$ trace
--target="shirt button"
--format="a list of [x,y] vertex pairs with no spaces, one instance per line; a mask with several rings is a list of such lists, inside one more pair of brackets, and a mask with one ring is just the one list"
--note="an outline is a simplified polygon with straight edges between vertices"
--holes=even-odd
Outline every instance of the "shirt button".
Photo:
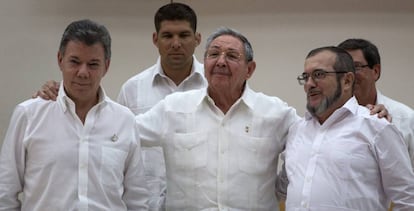
[[302,207],[307,207],[307,203],[303,201],[302,204],[301,202]]

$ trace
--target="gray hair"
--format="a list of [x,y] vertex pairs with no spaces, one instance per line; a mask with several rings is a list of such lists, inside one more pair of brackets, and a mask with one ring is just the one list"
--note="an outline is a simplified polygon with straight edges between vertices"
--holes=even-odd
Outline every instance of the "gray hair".
[[233,29],[226,27],[220,27],[208,37],[206,45],[206,50],[204,56],[205,58],[207,55],[207,50],[210,46],[212,41],[218,37],[224,35],[229,35],[239,39],[243,44],[244,48],[246,61],[248,62],[253,60],[253,50],[251,45],[247,38],[244,35],[237,31]]
[[102,25],[87,19],[76,21],[69,24],[66,28],[62,36],[59,48],[59,52],[64,55],[67,45],[69,41],[79,41],[89,46],[97,43],[101,43],[103,45],[105,57],[106,60],[110,60],[111,54],[111,38],[109,33],[105,26]]

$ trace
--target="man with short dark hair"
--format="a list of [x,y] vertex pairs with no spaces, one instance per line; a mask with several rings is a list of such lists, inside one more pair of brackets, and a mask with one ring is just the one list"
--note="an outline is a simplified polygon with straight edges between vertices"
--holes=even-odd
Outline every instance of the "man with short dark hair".
[[360,105],[373,104],[371,105],[383,104],[388,110],[392,118],[392,123],[395,124],[402,134],[408,149],[413,169],[414,171],[414,110],[408,106],[392,99],[382,94],[376,87],[376,83],[380,78],[382,70],[380,56],[378,49],[374,44],[367,40],[361,39],[347,39],[337,46],[346,50],[352,56],[356,70],[355,88],[354,93]]

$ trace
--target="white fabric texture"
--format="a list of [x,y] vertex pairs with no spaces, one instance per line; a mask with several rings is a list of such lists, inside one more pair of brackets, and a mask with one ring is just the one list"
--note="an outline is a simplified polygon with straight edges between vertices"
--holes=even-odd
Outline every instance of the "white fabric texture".
[[299,118],[294,109],[278,98],[254,92],[247,85],[242,96],[230,109],[226,114],[219,109],[208,95],[206,89],[202,89],[172,94],[167,97],[145,114],[137,116],[143,146],[162,145],[166,159],[167,187],[167,199],[166,204],[167,210],[278,210],[278,202],[275,195],[275,184],[278,155],[283,150],[288,129]]
[[[141,156],[138,131],[134,116],[128,109],[110,100],[101,88],[99,93],[100,99],[98,104],[89,110],[84,125],[75,113],[75,103],[64,93],[63,82],[60,89],[57,101],[46,101],[39,98],[27,100],[16,107],[11,120],[2,149],[0,157],[0,210],[92,210],[148,210],[147,204],[149,196],[146,187]],[[18,193],[22,193],[22,203],[18,199]]]
[[386,211],[391,199],[394,203],[394,211],[414,210],[414,176],[406,147],[402,138],[396,127],[383,119],[379,119],[375,115],[371,116],[368,109],[359,105],[353,96],[343,107],[336,110],[321,126],[316,118],[307,113],[303,119],[290,128],[287,141],[285,156],[286,172],[289,182],[287,193],[286,210],[313,210],[318,211],[323,210],[367,210]]
[[386,108],[392,117],[392,122],[399,130],[401,132],[408,149],[412,166],[414,171],[414,110],[406,105],[392,99],[383,95],[378,89],[377,91],[377,104],[383,104]]
[[[147,111],[166,96],[174,92],[179,92],[206,87],[207,83],[204,77],[204,66],[196,60],[195,56],[193,56],[193,63],[190,75],[182,82],[178,86],[169,78],[165,75],[160,62],[160,58],[158,58],[157,63],[138,74],[132,77],[124,83],[118,96],[117,102],[129,108],[136,115],[144,113]],[[151,196],[149,203],[150,209],[152,211],[160,211],[165,209],[166,180],[165,165],[162,148],[154,146],[155,147],[142,147],[142,152],[146,178]]]

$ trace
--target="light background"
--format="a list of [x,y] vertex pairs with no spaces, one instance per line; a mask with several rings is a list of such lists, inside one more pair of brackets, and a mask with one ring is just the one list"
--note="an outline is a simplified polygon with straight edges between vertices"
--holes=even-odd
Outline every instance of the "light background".
[[[198,30],[202,35],[203,41],[195,52],[201,63],[206,37],[219,26],[227,26],[237,29],[246,35],[253,45],[257,67],[256,71],[249,83],[255,90],[280,97],[298,110],[299,114],[303,115],[305,108],[305,99],[302,87],[297,84],[296,76],[303,71],[304,57],[311,49],[326,45],[335,45],[347,38],[362,38],[369,39],[379,47],[382,58],[383,75],[377,84],[383,93],[414,108],[413,85],[414,71],[412,67],[414,59],[414,1],[409,0],[254,0],[183,0],[178,2],[188,3],[198,14]],[[12,112],[15,106],[26,99],[48,79],[60,80],[61,76],[57,65],[56,56],[60,38],[65,28],[71,21],[85,18],[89,18],[106,25],[110,32],[113,40],[113,54],[110,69],[103,82],[105,89],[110,97],[115,99],[123,82],[145,68],[155,63],[158,53],[152,42],[153,24],[153,15],[159,7],[169,2],[168,0],[74,0],[70,1],[58,0],[0,0],[0,98],[0,145],[6,132]]]

